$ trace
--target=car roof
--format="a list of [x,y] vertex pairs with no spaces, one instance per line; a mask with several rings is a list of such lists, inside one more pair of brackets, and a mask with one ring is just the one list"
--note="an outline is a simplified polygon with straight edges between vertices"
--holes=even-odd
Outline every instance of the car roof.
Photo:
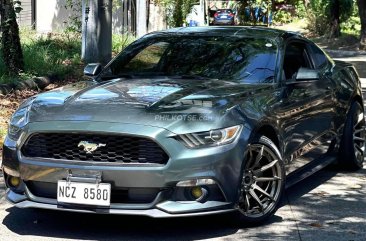
[[166,30],[154,32],[148,35],[153,35],[161,33],[164,34],[181,35],[185,35],[196,34],[202,36],[228,36],[257,37],[274,38],[281,37],[284,39],[294,36],[303,37],[299,33],[270,28],[266,27],[254,26],[208,26],[210,27],[204,26],[206,27],[186,27],[174,28]]

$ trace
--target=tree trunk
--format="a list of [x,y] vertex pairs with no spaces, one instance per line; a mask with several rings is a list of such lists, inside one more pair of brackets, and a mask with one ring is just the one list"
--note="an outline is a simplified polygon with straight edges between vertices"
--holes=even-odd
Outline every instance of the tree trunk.
[[331,7],[331,24],[329,34],[329,38],[334,38],[339,37],[341,33],[340,28],[340,1],[338,0],[332,0]]
[[361,22],[361,34],[360,45],[360,49],[365,50],[366,50],[366,1],[364,0],[358,0],[359,13]]
[[149,29],[150,25],[149,27],[150,12],[150,2],[151,4],[150,0],[146,0],[146,9],[147,7],[146,13],[147,17],[146,15],[146,27],[148,31]]
[[[112,49],[112,0],[95,0],[91,1],[83,1],[83,32],[82,39],[83,43],[82,48],[82,57],[86,63],[97,63],[106,64],[110,61],[111,57]],[[87,14],[85,14],[85,9],[89,7],[90,12]],[[86,6],[87,2],[90,5]],[[87,16],[87,21],[84,20]]]
[[19,34],[19,29],[18,25],[16,21],[16,16],[14,8],[13,0],[0,0],[0,8],[1,22],[2,36],[1,41],[2,49],[2,53],[5,65],[9,74],[14,75],[18,75],[24,68],[23,52],[22,52]]

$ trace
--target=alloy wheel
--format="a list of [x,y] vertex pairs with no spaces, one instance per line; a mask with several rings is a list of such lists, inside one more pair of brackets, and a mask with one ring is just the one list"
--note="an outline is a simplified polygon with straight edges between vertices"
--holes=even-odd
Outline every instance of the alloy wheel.
[[365,136],[366,138],[365,129],[365,121],[364,114],[360,110],[356,112],[357,114],[354,119],[353,130],[353,143],[356,160],[357,160],[361,165],[364,160],[365,156]]
[[284,175],[283,169],[281,167],[279,157],[269,148],[265,145],[261,144],[253,144],[249,146],[247,161],[244,168],[243,178],[242,178],[238,208],[239,210],[244,216],[252,218],[258,218],[263,216],[272,211],[275,207],[281,195],[281,188],[283,187]]

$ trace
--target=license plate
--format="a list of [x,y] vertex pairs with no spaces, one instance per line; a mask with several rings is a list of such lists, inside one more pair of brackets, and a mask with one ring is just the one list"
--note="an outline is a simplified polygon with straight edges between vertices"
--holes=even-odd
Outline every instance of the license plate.
[[100,184],[89,183],[67,182],[68,181],[59,180],[57,188],[57,202],[76,204],[80,204],[102,206],[110,206],[111,186],[109,183],[98,183]]
[[225,16],[221,16],[222,19],[226,19],[228,17],[224,15]]

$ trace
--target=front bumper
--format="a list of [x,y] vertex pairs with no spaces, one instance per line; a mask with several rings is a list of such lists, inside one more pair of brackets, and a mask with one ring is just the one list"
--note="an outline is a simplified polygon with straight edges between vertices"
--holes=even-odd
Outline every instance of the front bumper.
[[[250,130],[243,128],[241,135],[235,142],[224,146],[199,149],[189,149],[173,138],[167,138],[173,133],[161,128],[140,126],[129,124],[122,125],[101,123],[88,123],[87,128],[85,123],[75,122],[57,122],[53,123],[32,123],[26,132],[17,143],[7,138],[4,145],[3,160],[4,177],[18,173],[24,184],[24,193],[8,189],[6,195],[9,201],[19,208],[29,208],[29,207],[78,212],[136,215],[144,215],[152,217],[189,216],[233,211],[237,196],[241,167]],[[55,129],[55,124],[58,131],[85,131],[92,132],[96,130],[102,132],[127,133],[131,135],[146,136],[152,138],[168,152],[170,158],[165,166],[133,165],[106,165],[102,163],[79,162],[71,161],[38,159],[24,157],[19,150],[27,136],[37,132],[47,132]],[[134,203],[112,202],[109,208],[77,205],[67,205],[58,203],[56,198],[51,195],[40,195],[44,190],[52,192],[52,187],[60,180],[64,180],[69,172],[82,175],[98,172],[102,177],[102,182],[112,183],[113,189],[118,190],[152,189],[157,190],[155,197],[150,201]],[[216,181],[220,195],[213,195],[203,202],[192,200],[186,200],[175,194],[177,189],[176,184],[181,181],[198,179],[208,178]],[[36,193],[28,184],[31,183],[39,183],[47,185],[41,191],[39,187]]]
[[193,216],[197,216],[230,212],[235,211],[235,210],[230,203],[210,201],[205,203],[193,202],[178,202],[166,201],[158,204],[154,207],[146,209],[138,209],[132,205],[117,206],[113,205],[109,208],[78,207],[76,206],[72,207],[62,206],[58,205],[56,200],[33,201],[29,199],[29,193],[25,194],[18,194],[8,189],[6,193],[6,199],[17,207],[20,208],[36,208],[52,210],[87,213],[123,215],[131,215],[146,216],[156,218],[182,217]]

